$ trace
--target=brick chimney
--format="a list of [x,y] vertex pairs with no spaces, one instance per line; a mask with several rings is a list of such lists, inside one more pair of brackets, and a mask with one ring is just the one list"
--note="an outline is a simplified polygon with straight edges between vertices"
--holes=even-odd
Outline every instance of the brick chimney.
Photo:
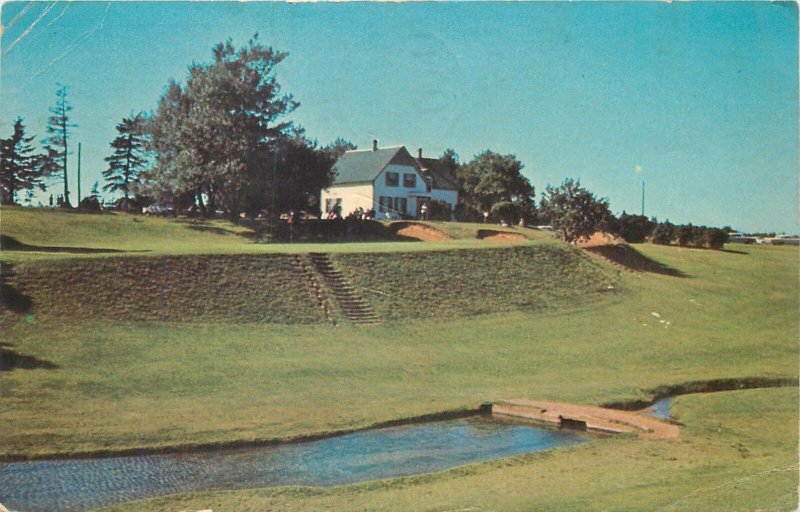
[[372,144],[372,150],[373,152],[377,151],[378,147],[378,143],[377,139],[373,139]]
[[422,160],[422,148],[418,148],[418,159]]

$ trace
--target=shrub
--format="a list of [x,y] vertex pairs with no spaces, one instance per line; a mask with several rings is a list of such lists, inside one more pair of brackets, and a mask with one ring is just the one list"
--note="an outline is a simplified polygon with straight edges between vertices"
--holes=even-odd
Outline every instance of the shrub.
[[440,200],[434,200],[429,203],[428,219],[433,220],[450,221],[452,217],[452,211],[450,206],[447,202]]
[[624,240],[630,243],[639,243],[644,242],[647,237],[651,235],[656,225],[656,223],[641,215],[630,215],[623,212],[618,221],[619,233]]
[[705,231],[705,245],[710,248],[719,250],[723,249],[724,245],[728,240],[729,236],[727,232],[721,229],[715,228],[710,228]]
[[671,244],[676,235],[675,230],[675,226],[668,222],[658,224],[654,227],[651,233],[651,240],[653,244],[667,245]]
[[492,217],[502,220],[507,225],[513,225],[516,219],[518,219],[520,214],[520,209],[516,204],[506,201],[502,201],[493,205],[491,212]]
[[483,222],[483,216],[480,211],[473,207],[464,203],[459,202],[456,206],[454,212],[457,221],[462,222]]

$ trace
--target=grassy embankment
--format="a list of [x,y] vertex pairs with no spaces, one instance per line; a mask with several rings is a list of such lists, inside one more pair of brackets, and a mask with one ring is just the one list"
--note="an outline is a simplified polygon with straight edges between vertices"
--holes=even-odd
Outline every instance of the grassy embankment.
[[[596,404],[644,397],[652,387],[696,380],[731,377],[797,377],[797,249],[789,247],[746,247],[739,253],[637,245],[647,256],[688,276],[622,272],[612,293],[597,293],[619,269],[549,241],[528,247],[464,252],[398,252],[388,255],[337,254],[335,261],[389,322],[366,328],[273,324],[260,317],[204,317],[208,312],[176,303],[176,315],[162,318],[105,315],[100,307],[86,307],[77,314],[57,310],[58,299],[44,298],[50,281],[40,280],[39,293],[30,288],[35,316],[22,313],[4,333],[4,351],[13,351],[24,364],[0,373],[0,445],[5,455],[65,454],[84,451],[199,444],[254,439],[274,439],[359,427],[391,419],[475,406],[483,400],[529,397]],[[550,471],[550,455],[490,464],[496,484],[487,488],[486,500],[503,493],[496,489],[520,467],[518,481],[547,474],[544,484],[569,487],[577,467],[587,480],[597,479],[597,468],[568,457],[560,470]],[[774,462],[769,458],[716,459],[717,451],[739,442],[753,453],[751,435],[734,430],[710,448],[687,454],[695,464],[684,485],[716,481],[753,470],[753,461]],[[652,464],[670,464],[672,445],[613,440],[597,454],[631,453],[613,469],[641,496],[672,495],[654,485],[636,450],[653,450]],[[426,492],[413,479],[391,484],[370,484],[336,491],[330,503],[324,491],[265,491],[270,498],[299,499],[323,493],[319,506],[361,496],[373,489],[408,488],[409,495]],[[210,303],[235,304],[219,281],[230,273],[214,270],[196,281]],[[236,261],[240,281],[271,279],[253,270],[289,267],[261,265],[256,258],[242,256],[198,261]],[[114,289],[115,263],[141,261],[126,257],[85,259],[86,272],[106,268],[96,279]],[[610,480],[607,486],[587,486],[583,502],[611,503],[622,480]],[[17,256],[18,275],[49,272],[56,264]],[[771,430],[781,445],[796,444],[796,423],[788,433],[778,427],[786,416],[778,415]],[[448,489],[481,488],[472,480],[443,480],[439,502],[448,504]],[[506,508],[527,508],[539,494],[519,487]],[[78,292],[61,284],[53,285],[64,301]],[[389,494],[364,502],[366,507],[388,506]],[[415,250],[447,244],[398,243]],[[255,299],[264,291],[239,283]],[[363,251],[365,244],[327,247]],[[13,231],[3,210],[3,234]],[[18,232],[14,237],[27,244],[37,241]],[[596,294],[582,298],[588,280]],[[548,466],[524,469],[544,457]],[[237,252],[227,247],[211,246],[211,252]],[[578,448],[585,457],[601,446]],[[79,259],[59,262],[77,270]],[[546,259],[535,266],[524,262],[541,257]],[[575,270],[561,274],[564,261]],[[185,249],[164,246],[164,253]],[[795,489],[791,481],[777,487]]]
[[487,510],[517,511],[544,510],[575,511],[604,510],[627,511],[790,511],[796,509],[798,480],[797,453],[798,394],[796,389],[756,390],[681,396],[674,401],[671,412],[685,425],[678,440],[632,440],[628,438],[606,438],[586,445],[465,466],[439,473],[329,488],[290,487],[207,493],[159,498],[108,508],[108,512],[211,510],[245,512],[267,510],[297,511],[346,510],[394,510],[398,511]]
[[[72,213],[59,210],[4,207],[0,210],[0,223],[2,234],[29,246],[23,251],[1,251],[0,260],[17,263],[35,260],[90,258],[125,255],[134,256],[182,255],[189,254],[240,254],[338,252],[380,252],[444,250],[462,248],[490,248],[493,243],[476,239],[479,231],[487,226],[480,224],[462,224],[431,222],[426,224],[446,232],[452,239],[436,242],[385,241],[350,243],[256,243],[256,233],[251,229],[222,220],[173,219],[120,213],[97,215]],[[551,233],[528,228],[502,228],[496,229],[522,234],[528,242],[555,243]]]

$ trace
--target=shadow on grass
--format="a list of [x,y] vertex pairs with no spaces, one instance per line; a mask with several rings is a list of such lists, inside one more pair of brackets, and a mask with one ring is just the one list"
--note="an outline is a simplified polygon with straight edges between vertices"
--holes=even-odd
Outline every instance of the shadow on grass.
[[185,227],[191,230],[213,234],[218,235],[238,235],[241,234],[234,231],[219,227],[192,223],[186,223]]
[[238,234],[258,243],[285,242],[316,243],[344,243],[390,241],[418,241],[415,239],[401,236],[395,233],[395,229],[373,220],[347,219],[337,219],[333,220],[304,220],[295,224],[283,222],[274,225],[252,226],[253,232]]
[[56,369],[60,367],[52,362],[40,359],[34,356],[21,354],[13,350],[13,345],[0,342],[0,371],[4,372],[11,371],[15,369],[24,369],[28,370],[37,369]]
[[0,250],[15,251],[43,252],[60,253],[75,253],[80,254],[103,253],[143,252],[150,252],[147,250],[142,250],[132,251],[104,248],[73,247],[65,246],[44,246],[27,244],[23,243],[8,235],[0,235]]
[[599,255],[629,270],[636,272],[647,272],[661,274],[676,277],[688,277],[686,274],[679,270],[656,261],[644,255],[635,249],[627,245],[607,245],[587,248],[585,250]]
[[8,283],[8,278],[14,274],[13,267],[10,263],[0,263],[0,312],[7,310],[18,314],[26,313],[32,309],[32,301],[30,297],[20,292]]
[[710,251],[742,255],[749,255],[750,253],[741,250],[711,247],[692,246],[684,245],[685,246],[677,245],[670,245],[671,247],[675,247],[679,248],[684,249],[703,251]]

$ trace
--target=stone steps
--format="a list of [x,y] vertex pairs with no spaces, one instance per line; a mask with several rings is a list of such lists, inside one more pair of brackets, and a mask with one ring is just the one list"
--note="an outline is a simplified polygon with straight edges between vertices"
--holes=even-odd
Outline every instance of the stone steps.
[[381,319],[374,311],[367,301],[357,293],[344,277],[342,273],[333,267],[328,254],[322,253],[310,253],[309,257],[314,267],[324,281],[326,286],[331,292],[345,317],[355,325],[372,325],[381,323]]
[[317,304],[317,307],[322,310],[327,320],[335,326],[336,325],[336,321],[329,307],[325,292],[312,271],[308,267],[300,256],[294,254],[292,263],[295,267],[307,281],[309,286],[313,289]]

